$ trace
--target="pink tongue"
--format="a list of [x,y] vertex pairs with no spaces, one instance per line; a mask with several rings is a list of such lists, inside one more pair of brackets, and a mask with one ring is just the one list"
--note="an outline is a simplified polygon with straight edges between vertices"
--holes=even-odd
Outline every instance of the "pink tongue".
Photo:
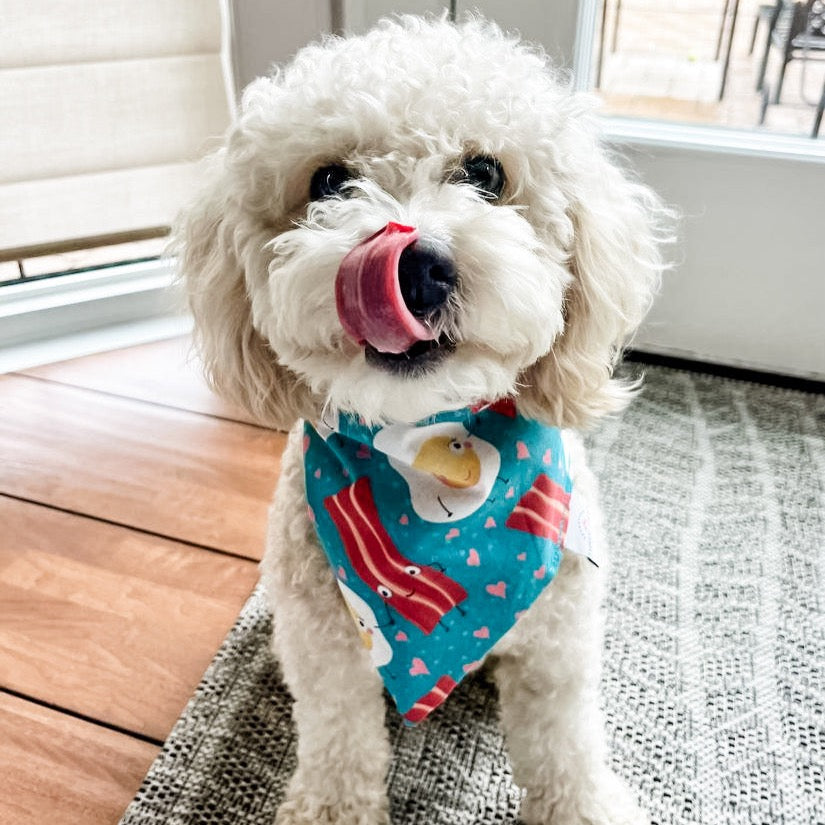
[[412,315],[404,303],[398,276],[398,264],[402,251],[418,238],[418,231],[414,228],[391,222],[382,229],[352,249],[341,262],[336,279],[336,298],[338,315],[346,333],[360,344],[368,343],[381,352],[402,353],[418,341],[431,340],[436,336]]

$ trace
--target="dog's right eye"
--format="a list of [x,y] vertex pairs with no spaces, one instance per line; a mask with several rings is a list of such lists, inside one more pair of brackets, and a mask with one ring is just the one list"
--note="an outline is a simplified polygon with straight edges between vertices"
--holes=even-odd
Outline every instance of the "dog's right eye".
[[313,201],[339,195],[343,187],[352,177],[350,171],[345,167],[339,164],[332,164],[320,168],[313,174],[310,184],[310,197]]
[[468,183],[477,189],[482,198],[489,200],[497,200],[501,195],[505,185],[505,175],[500,161],[494,157],[486,156],[474,156],[463,160],[459,180]]

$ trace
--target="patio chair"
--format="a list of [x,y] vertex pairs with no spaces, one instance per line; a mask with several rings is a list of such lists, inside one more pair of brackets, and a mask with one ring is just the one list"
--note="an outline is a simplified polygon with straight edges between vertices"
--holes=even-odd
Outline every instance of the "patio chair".
[[[774,1],[774,2],[762,4],[759,6],[755,17],[751,40],[748,52],[748,55],[752,55],[755,48],[760,26],[763,22],[766,24],[769,38],[775,22],[775,18],[781,8],[781,2]],[[762,90],[758,86],[757,91]]]
[[817,138],[819,133],[820,128],[823,117],[823,112],[825,112],[825,82],[824,80],[821,96],[817,108],[811,138]]
[[758,74],[756,88],[763,92],[765,104],[769,101],[764,89],[767,66],[771,48],[776,47],[780,54],[780,65],[772,102],[779,103],[787,66],[793,59],[811,59],[812,52],[820,58],[825,57],[825,0],[806,0],[806,2],[791,2],[787,0],[777,0],[769,19],[769,28]]

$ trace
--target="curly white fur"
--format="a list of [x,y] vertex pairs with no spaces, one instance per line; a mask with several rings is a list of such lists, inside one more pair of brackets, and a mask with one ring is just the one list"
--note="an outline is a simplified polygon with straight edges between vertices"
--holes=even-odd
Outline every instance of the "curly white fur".
[[[483,400],[515,395],[522,414],[562,427],[583,427],[625,403],[631,391],[610,375],[622,344],[635,329],[651,302],[663,266],[658,251],[668,217],[654,194],[619,170],[600,143],[589,99],[568,93],[542,54],[477,18],[460,24],[406,17],[384,22],[362,38],[332,39],[304,48],[289,66],[250,85],[225,147],[210,160],[205,190],[180,225],[177,245],[203,358],[214,387],[271,426],[293,429],[272,511],[263,573],[275,619],[275,648],[295,700],[300,762],[277,820],[280,825],[377,825],[388,821],[384,779],[389,757],[380,680],[358,641],[305,511],[299,419],[317,417],[326,406],[357,413],[370,422],[407,422]],[[522,817],[530,825],[614,825],[647,821],[606,765],[597,694],[601,637],[599,602],[604,572],[567,557],[556,580],[493,652],[505,727],[516,779],[527,791]],[[391,221],[409,224],[450,252],[458,273],[456,294],[434,322],[456,347],[429,372],[405,376],[377,369],[364,358],[364,348],[347,338],[336,312],[334,285],[339,265],[349,249]],[[464,157],[475,153],[499,158],[508,181],[501,198],[492,203],[453,175]],[[309,181],[316,168],[342,162],[357,176],[346,196],[309,203]],[[595,507],[595,483],[577,454],[575,483]]]

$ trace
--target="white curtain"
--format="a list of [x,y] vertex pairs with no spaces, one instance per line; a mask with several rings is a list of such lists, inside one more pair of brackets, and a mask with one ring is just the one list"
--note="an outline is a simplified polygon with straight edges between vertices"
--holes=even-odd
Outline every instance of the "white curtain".
[[222,18],[219,0],[0,0],[0,260],[36,254],[38,247],[85,238],[134,233],[168,225],[195,185],[195,161],[212,147],[230,122],[231,112],[221,57]]

